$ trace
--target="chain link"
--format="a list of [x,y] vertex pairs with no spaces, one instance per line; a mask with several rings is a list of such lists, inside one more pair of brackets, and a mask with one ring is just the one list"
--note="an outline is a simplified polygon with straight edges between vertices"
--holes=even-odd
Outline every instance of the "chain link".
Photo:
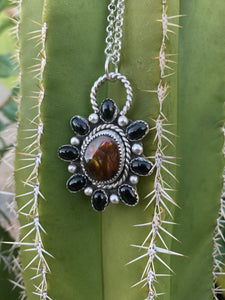
[[106,31],[107,32],[106,43],[105,53],[107,57],[106,60],[109,61],[108,57],[110,57],[110,61],[115,65],[116,69],[117,69],[120,58],[121,44],[122,34],[123,18],[125,7],[125,0],[111,0],[110,4],[108,6],[109,14],[107,18],[108,24]]
[[[106,54],[105,67],[105,74],[99,78],[94,84],[91,90],[90,97],[91,104],[93,109],[95,113],[99,113],[99,108],[96,97],[97,92],[99,87],[107,80],[113,81],[118,80],[123,83],[126,90],[127,97],[126,98],[126,102],[120,113],[121,116],[125,116],[129,109],[132,103],[133,94],[132,93],[132,88],[130,83],[125,76],[118,72],[118,64],[120,60],[120,56],[122,35],[122,28],[124,20],[125,0],[111,0],[108,6],[109,14],[107,18],[108,24],[106,31],[107,32],[105,54]],[[113,72],[109,73],[109,63],[112,63],[115,67]]]

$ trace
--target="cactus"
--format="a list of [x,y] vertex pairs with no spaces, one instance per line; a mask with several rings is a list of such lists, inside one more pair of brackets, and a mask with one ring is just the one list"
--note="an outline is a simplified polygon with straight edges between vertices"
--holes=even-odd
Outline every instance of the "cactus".
[[[223,37],[221,28],[224,4],[218,2],[212,6],[209,0],[189,1],[180,0],[126,1],[120,72],[128,77],[133,87],[134,103],[127,116],[132,120],[141,119],[149,123],[151,130],[144,142],[145,150],[154,165],[154,176],[141,179],[138,185],[140,203],[135,207],[125,207],[121,204],[109,206],[105,212],[97,213],[92,210],[88,198],[81,193],[69,194],[65,187],[65,180],[69,177],[64,163],[58,160],[57,149],[62,143],[67,144],[72,135],[68,122],[75,113],[87,117],[91,112],[89,97],[91,87],[96,79],[103,74],[107,5],[98,0],[67,0],[63,2],[51,0],[38,0],[30,2],[20,0],[21,19],[18,23],[21,75],[21,93],[15,167],[16,195],[21,232],[20,239],[22,272],[26,299],[88,299],[105,300],[124,299],[134,300],[143,299],[152,300],[159,296],[163,299],[216,299],[221,288],[216,286],[217,275],[222,271],[217,259],[217,241],[221,224],[217,222],[218,212],[222,213],[220,197],[222,185],[224,135],[222,128],[224,123],[223,98]],[[108,97],[114,99],[121,108],[124,104],[124,89],[119,82],[103,84],[97,96],[99,102]]]
[[[16,253],[15,252],[15,248],[12,252],[12,247],[7,245],[1,245],[0,252],[0,269],[1,279],[0,283],[1,291],[1,296],[4,299],[14,300],[19,298],[19,294],[17,288],[12,291],[12,286],[9,280],[9,278],[11,282],[15,280],[16,279],[14,275],[16,275],[14,271],[13,267],[15,267],[14,261]],[[7,232],[1,228],[0,229],[1,238],[8,241],[12,240]]]

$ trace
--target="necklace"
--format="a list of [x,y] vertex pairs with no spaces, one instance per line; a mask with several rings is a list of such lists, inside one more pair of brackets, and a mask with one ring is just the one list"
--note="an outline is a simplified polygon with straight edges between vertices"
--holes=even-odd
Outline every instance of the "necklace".
[[[112,0],[108,6],[109,14],[106,21],[108,21],[105,54],[106,54],[105,67],[105,74],[97,79],[91,90],[90,97],[90,101],[94,112],[87,118],[76,115],[72,118],[70,124],[76,136],[72,137],[69,145],[65,145],[59,148],[58,152],[59,158],[70,163],[68,167],[68,171],[73,174],[67,182],[67,188],[73,193],[84,190],[85,195],[91,196],[91,203],[94,210],[98,211],[102,211],[107,207],[110,202],[116,204],[121,201],[127,205],[134,206],[138,203],[139,199],[136,186],[138,182],[138,176],[147,176],[151,174],[153,170],[153,166],[151,162],[144,157],[143,152],[142,139],[145,137],[149,130],[148,124],[144,121],[140,120],[134,121],[128,119],[126,115],[131,106],[133,97],[132,90],[130,83],[126,77],[118,72],[118,65],[120,61],[120,57],[122,34],[122,28],[124,20],[125,0]],[[106,80],[113,81],[118,80],[122,82],[126,90],[127,97],[125,105],[120,111],[115,101],[109,98],[102,101],[100,108],[96,99],[98,89]],[[114,71],[109,73],[109,68],[110,64],[114,67]]]

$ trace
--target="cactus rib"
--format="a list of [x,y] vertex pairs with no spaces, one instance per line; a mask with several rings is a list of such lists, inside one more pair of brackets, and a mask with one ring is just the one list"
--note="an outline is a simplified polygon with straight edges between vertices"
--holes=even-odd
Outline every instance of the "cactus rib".
[[[224,169],[223,178],[223,186],[220,200],[220,204],[218,216],[215,230],[213,238],[213,247],[214,245],[213,254],[213,281],[214,279],[213,286],[213,296],[215,300],[219,300],[218,296],[225,292],[225,288],[218,286],[217,288],[218,280],[219,276],[224,276],[225,274],[223,269],[224,265],[223,259],[224,255],[222,248],[224,247],[225,239],[224,232],[225,214],[224,210],[225,206],[225,199],[224,201],[225,193],[225,171]],[[223,129],[224,136],[225,138],[225,129]],[[225,155],[225,145],[223,151]]]
[[[162,39],[158,58],[160,69],[160,79],[157,90],[153,90],[149,91],[157,94],[159,105],[159,113],[157,118],[155,121],[155,125],[152,129],[156,131],[154,141],[157,141],[157,146],[155,154],[152,158],[155,160],[154,167],[156,171],[153,191],[149,193],[145,198],[151,198],[146,207],[147,208],[153,203],[155,203],[153,217],[152,221],[147,223],[136,225],[137,226],[150,226],[150,231],[142,244],[143,245],[132,245],[145,250],[145,254],[133,260],[132,262],[144,257],[148,257],[147,263],[144,270],[140,281],[134,285],[143,284],[143,286],[148,286],[149,291],[146,300],[152,300],[164,293],[158,293],[155,284],[158,280],[158,277],[169,276],[169,274],[157,274],[154,262],[157,260],[163,264],[169,271],[173,272],[172,268],[158,255],[161,253],[182,256],[182,254],[176,252],[170,251],[160,231],[167,235],[173,239],[177,240],[177,238],[164,228],[165,224],[175,225],[176,223],[164,220],[164,209],[170,217],[173,218],[172,212],[170,210],[167,204],[168,203],[178,206],[169,193],[174,190],[164,179],[163,172],[166,173],[174,179],[177,180],[174,174],[168,169],[167,165],[177,165],[173,161],[177,157],[165,154],[164,150],[170,145],[175,146],[169,136],[175,136],[174,133],[166,129],[169,125],[167,117],[164,115],[163,104],[168,95],[169,86],[164,79],[174,74],[174,69],[169,65],[176,62],[168,58],[173,54],[167,54],[165,50],[166,48],[166,41],[168,38],[168,33],[174,33],[170,28],[171,26],[180,27],[179,25],[169,22],[170,19],[179,18],[179,15],[168,17],[167,13],[168,5],[166,1],[163,1],[162,6],[162,19],[156,21],[162,22]],[[164,248],[159,248],[156,244],[158,237]],[[168,69],[169,73],[164,72]]]
[[[22,192],[17,193],[16,198],[18,205],[18,214],[22,223],[20,228],[21,232],[20,241],[9,243],[24,247],[21,254],[26,253],[26,255],[29,260],[23,270],[25,271],[28,269],[32,270],[30,277],[34,290],[31,292],[44,300],[51,299],[48,295],[48,291],[46,275],[50,271],[44,255],[52,256],[44,249],[41,233],[46,233],[44,229],[40,223],[38,207],[40,198],[45,199],[40,190],[39,175],[39,168],[41,161],[42,152],[40,146],[40,141],[43,130],[43,125],[41,119],[41,104],[44,97],[43,74],[46,61],[45,45],[46,33],[47,28],[46,23],[42,24],[35,21],[29,20],[30,23],[31,21],[42,28],[29,33],[33,35],[27,40],[35,40],[36,46],[41,48],[37,58],[33,59],[39,63],[27,68],[29,73],[38,72],[33,79],[38,86],[39,90],[33,92],[33,96],[27,97],[32,106],[33,99],[38,102],[33,106],[29,108],[33,110],[32,119],[27,120],[29,127],[23,127],[24,119],[19,115],[19,120],[18,133],[22,133],[25,146],[17,145],[17,150],[16,154],[18,158],[16,164],[15,176],[18,178],[19,174],[25,172],[25,178],[18,183],[23,186]],[[16,33],[20,42],[21,32],[20,23],[16,23]],[[20,0],[19,3],[20,10],[23,9],[24,2]],[[27,290],[24,289],[23,298],[28,297]],[[20,282],[14,282],[15,285],[20,286]],[[23,102],[28,99],[23,95]],[[20,59],[20,50],[17,55]],[[23,22],[27,19],[23,16]],[[21,73],[18,78],[21,80]],[[18,168],[18,161],[21,161]],[[40,2],[40,5],[44,3]]]
[[[31,122],[36,125],[36,129],[30,129],[31,135],[26,138],[34,140],[24,149],[24,152],[20,154],[28,158],[23,158],[23,160],[28,161],[28,164],[20,169],[31,167],[31,171],[24,183],[27,186],[31,188],[30,192],[17,196],[17,198],[25,196],[29,194],[34,196],[19,209],[19,213],[28,217],[28,220],[31,216],[32,221],[22,226],[21,229],[29,227],[28,233],[21,239],[20,243],[31,247],[25,250],[27,251],[31,251],[35,253],[33,258],[27,265],[25,269],[32,266],[33,268],[33,263],[37,261],[36,275],[31,278],[32,279],[40,278],[39,286],[34,284],[35,290],[33,294],[40,296],[41,299],[51,299],[48,295],[47,279],[46,278],[47,274],[50,270],[45,258],[45,255],[52,256],[44,249],[41,232],[46,233],[44,229],[40,223],[38,207],[39,198],[45,199],[40,190],[39,173],[39,167],[41,162],[42,150],[41,152],[40,142],[43,131],[43,124],[41,118],[41,106],[44,96],[43,75],[46,62],[45,41],[47,28],[46,23],[42,24],[37,23],[42,29],[30,32],[36,36],[30,37],[38,40],[37,46],[41,43],[42,47],[40,54],[40,58],[36,59],[40,62],[32,67],[32,72],[37,71],[35,78],[39,80],[39,92],[37,96],[38,104],[38,114]],[[35,243],[24,243],[23,241],[33,233],[35,233]],[[32,205],[28,213],[23,210],[32,204]],[[35,154],[32,147],[36,146]]]
[[[14,280],[10,279],[9,280],[15,288],[19,288],[19,299],[24,300],[26,299],[24,283],[22,275],[22,268],[20,258],[19,242],[16,238],[15,242],[4,241],[0,242],[6,244],[12,245],[7,252],[7,255],[5,259],[0,250],[0,260],[2,259],[5,263],[7,267],[14,275]],[[14,22],[14,26],[10,29],[9,33],[15,36],[16,45],[16,52],[12,59],[15,60],[17,66],[20,66],[20,59],[19,36],[19,28],[21,20],[20,17],[21,10],[22,0],[10,0],[11,3],[16,5],[18,13],[16,16],[13,16],[12,21]],[[15,197],[15,193],[11,191],[14,184],[14,177],[5,177],[5,190],[0,192],[0,194],[12,196],[12,199],[9,204],[9,209],[11,213],[17,216],[17,207]],[[8,151],[7,155],[2,158],[1,162],[5,164],[11,170],[15,170],[13,165],[15,154],[15,150],[16,146],[14,144]],[[15,221],[15,223],[10,225],[6,230],[10,230],[13,228],[17,230],[18,225]],[[17,80],[19,85],[21,84],[21,70],[19,67]],[[18,93],[15,98],[14,101],[20,104],[21,98],[20,94]],[[12,140],[13,136],[10,137]],[[1,243],[0,247],[1,249]]]

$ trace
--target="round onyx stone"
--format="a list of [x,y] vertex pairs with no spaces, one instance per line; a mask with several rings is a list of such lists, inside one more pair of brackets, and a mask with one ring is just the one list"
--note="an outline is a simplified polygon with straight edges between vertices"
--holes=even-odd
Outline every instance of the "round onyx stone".
[[152,163],[146,159],[142,158],[135,158],[137,159],[133,159],[131,163],[131,170],[137,175],[141,176],[145,176],[149,175],[150,172],[152,168]]
[[61,159],[67,161],[72,161],[76,160],[79,156],[79,152],[78,148],[74,147],[70,145],[66,145],[61,147],[60,147],[58,151],[58,154]]
[[102,211],[107,207],[108,203],[108,197],[104,191],[102,190],[96,190],[93,194],[91,200],[92,205],[95,210],[98,211]]
[[106,122],[110,122],[114,120],[116,116],[117,108],[115,102],[111,99],[106,99],[102,102],[100,110],[102,119]]
[[86,119],[80,116],[74,116],[71,120],[71,126],[72,128],[76,133],[80,135],[84,135],[88,134],[88,133],[90,129],[88,122]]
[[95,180],[100,181],[106,181],[112,179],[118,173],[120,165],[120,152],[117,144],[112,137],[106,135],[102,135],[97,137],[90,142],[85,151],[83,159],[84,165],[85,170],[90,177]]
[[131,206],[135,206],[138,202],[139,201],[138,196],[135,189],[133,188],[129,185],[123,184],[125,185],[120,186],[118,190],[120,198],[125,204]]
[[68,189],[72,192],[76,192],[84,188],[86,184],[86,180],[85,176],[84,176],[80,174],[76,174],[69,178],[68,182],[67,180],[67,185]]
[[135,122],[128,126],[127,131],[128,139],[132,141],[140,140],[141,139],[148,133],[149,129],[148,124],[146,122],[142,121],[135,121]]

